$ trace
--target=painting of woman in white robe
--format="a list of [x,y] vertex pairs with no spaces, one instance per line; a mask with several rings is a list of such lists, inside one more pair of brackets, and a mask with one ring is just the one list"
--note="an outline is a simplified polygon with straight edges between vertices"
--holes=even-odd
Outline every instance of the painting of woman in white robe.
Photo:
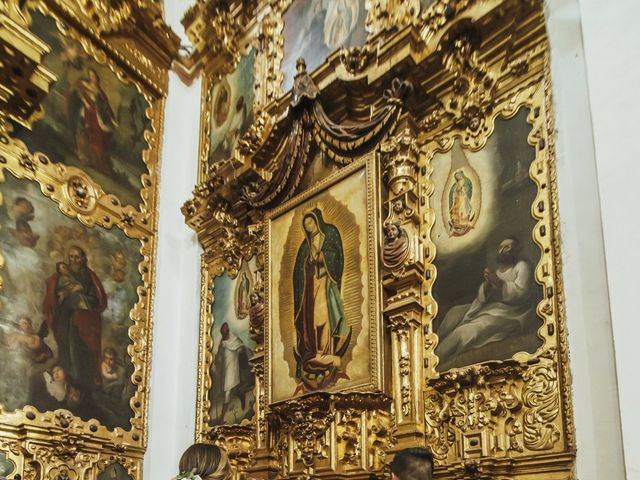
[[[529,126],[526,122],[526,112],[522,111],[513,120],[497,120],[495,132],[481,152],[464,152],[469,163],[476,173],[480,188],[474,188],[473,195],[482,195],[482,208],[473,228],[451,236],[445,216],[438,216],[434,230],[434,237],[438,252],[435,263],[438,271],[433,294],[438,304],[438,313],[434,322],[434,329],[439,339],[435,352],[439,360],[437,370],[442,371],[488,361],[504,361],[519,352],[533,353],[542,343],[536,332],[543,323],[535,312],[542,295],[542,287],[536,282],[534,270],[541,251],[531,238],[535,220],[531,214],[531,206],[536,194],[536,186],[528,175],[528,166],[534,158],[534,152],[527,142]],[[447,175],[461,148],[457,143],[448,154],[439,154],[434,157],[434,175],[436,196],[440,193],[449,195]]]
[[297,58],[305,58],[307,69],[310,73],[315,69],[325,60],[327,56],[341,47],[346,48],[363,45],[366,39],[365,21],[367,14],[365,6],[365,0],[297,0],[289,7],[284,16],[284,48],[282,64],[282,69],[284,76],[283,91],[288,91],[293,85]]

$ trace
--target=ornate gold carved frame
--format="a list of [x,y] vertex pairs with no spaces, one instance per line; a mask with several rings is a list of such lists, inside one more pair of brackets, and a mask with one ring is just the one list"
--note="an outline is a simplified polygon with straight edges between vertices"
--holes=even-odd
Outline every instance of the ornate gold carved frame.
[[[12,63],[3,63],[3,78],[10,81],[0,87],[10,94],[2,99],[0,117],[0,181],[19,181],[25,188],[35,182],[42,194],[66,216],[77,222],[76,230],[121,232],[137,243],[141,263],[128,266],[139,274],[140,280],[135,292],[137,300],[128,315],[133,323],[127,333],[131,343],[127,349],[133,368],[131,376],[123,380],[133,386],[134,392],[129,402],[132,413],[129,428],[108,428],[95,419],[85,421],[66,410],[40,412],[31,405],[11,412],[0,406],[0,449],[15,466],[11,475],[19,474],[25,479],[53,478],[94,479],[116,462],[133,479],[141,478],[142,457],[147,443],[147,417],[148,387],[151,353],[152,304],[154,292],[159,154],[162,135],[164,99],[167,89],[167,71],[177,54],[178,39],[162,20],[162,8],[152,2],[120,2],[117,6],[101,2],[71,2],[55,1],[0,2],[0,22],[5,33],[13,35]],[[125,85],[132,85],[150,105],[144,114],[150,127],[144,132],[145,148],[142,155],[145,171],[140,180],[139,201],[132,204],[105,190],[99,181],[81,168],[65,164],[40,152],[30,151],[25,143],[14,136],[19,125],[29,129],[49,113],[39,105],[51,87],[59,79],[43,66],[43,60],[51,48],[31,32],[33,14],[53,19],[60,34],[71,43],[77,43],[83,55],[108,69]],[[27,68],[26,72],[14,69],[16,65]],[[16,103],[17,99],[29,99],[25,104]],[[4,255],[1,263],[4,268],[7,259]],[[31,89],[42,93],[34,96]]]
[[[256,413],[252,425],[230,425],[209,430],[203,421],[203,396],[210,380],[206,355],[210,339],[202,340],[199,373],[198,437],[231,446],[237,475],[249,473],[260,478],[295,478],[381,475],[389,454],[407,446],[424,445],[435,453],[437,478],[572,479],[575,451],[560,257],[553,121],[548,53],[542,5],[538,0],[439,0],[421,8],[409,8],[413,2],[373,1],[367,15],[368,41],[361,47],[338,50],[309,75],[301,63],[293,92],[281,96],[282,16],[291,1],[248,4],[258,22],[231,1],[230,15],[202,7],[184,22],[188,26],[215,19],[214,28],[194,42],[207,77],[230,69],[221,52],[234,56],[238,38],[257,38],[256,84],[260,91],[256,98],[254,121],[229,160],[211,169],[201,169],[202,178],[182,211],[205,248],[206,270],[236,274],[240,259],[256,254],[260,268],[269,268],[265,220],[271,212],[297,202],[300,181],[319,150],[342,172],[350,170],[364,149],[375,154],[381,174],[379,224],[398,224],[412,241],[400,257],[386,258],[381,240],[377,270],[383,287],[379,325],[383,330],[384,383],[378,393],[317,393],[275,405],[268,402],[270,348],[258,348],[253,363],[256,380]],[[537,190],[529,211],[535,224],[530,237],[541,253],[533,268],[541,300],[537,305],[539,348],[531,353],[517,353],[507,360],[483,362],[439,372],[436,351],[439,341],[432,325],[439,311],[432,289],[438,278],[438,252],[432,236],[437,215],[442,214],[434,195],[434,156],[451,151],[457,141],[466,152],[483,152],[499,121],[511,119],[526,109],[530,131],[525,142],[535,150],[527,178]],[[379,132],[351,144],[353,138],[343,135],[347,125],[363,128],[369,120],[381,126]],[[258,345],[268,345],[269,320],[265,331],[253,329]],[[272,292],[260,289],[262,305],[268,307]],[[413,94],[402,88],[396,77],[413,84]],[[207,35],[225,48],[207,49]]]

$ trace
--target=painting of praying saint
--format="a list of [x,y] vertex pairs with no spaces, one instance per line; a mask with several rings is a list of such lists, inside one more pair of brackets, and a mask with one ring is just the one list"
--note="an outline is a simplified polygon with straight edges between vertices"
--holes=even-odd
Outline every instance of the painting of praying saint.
[[124,82],[107,66],[96,61],[88,54],[80,43],[60,33],[54,20],[34,11],[32,30],[51,47],[51,52],[44,57],[44,65],[56,75],[57,80],[43,102],[45,117],[34,123],[32,130],[16,126],[13,135],[25,142],[30,151],[45,153],[53,163],[62,163],[82,169],[108,193],[116,195],[123,203],[137,207],[141,202],[142,175],[149,172],[143,160],[143,151],[149,147],[144,134],[151,131],[151,124],[146,112],[150,104],[134,85]]
[[296,69],[296,60],[301,57],[305,59],[308,73],[312,71],[323,63],[328,55],[342,47],[347,48],[364,45],[366,38],[365,22],[367,13],[365,0],[295,0],[285,13],[284,18],[284,50],[281,68],[284,78],[282,87],[285,92],[292,88]]
[[106,468],[98,475],[97,480],[133,480],[126,470],[121,464],[116,462],[117,463],[113,463]]
[[362,187],[366,173],[362,169],[269,221],[270,262],[269,281],[271,294],[269,336],[271,401],[278,401],[316,391],[332,391],[364,385],[372,381],[372,373],[369,368],[370,355],[369,304],[367,257],[368,219],[363,213],[367,207],[367,192]]
[[214,279],[213,296],[213,323],[211,333],[213,340],[213,363],[211,367],[212,386],[209,395],[210,404],[209,417],[210,426],[230,424],[240,424],[253,418],[255,399],[254,389],[255,379],[249,361],[253,356],[256,346],[250,335],[250,324],[248,316],[253,292],[256,266],[255,258],[250,261],[243,261],[237,276],[232,279],[227,273]]
[[[536,184],[528,177],[528,167],[533,160],[535,151],[527,142],[529,127],[525,111],[521,111],[514,119],[497,121],[495,131],[481,152],[464,152],[457,140],[450,152],[434,156],[434,198],[442,198],[443,214],[436,219],[434,238],[438,254],[435,262],[438,273],[433,292],[438,305],[438,313],[433,325],[439,339],[435,352],[439,359],[438,370],[443,371],[482,362],[507,360],[519,352],[534,353],[543,342],[536,333],[543,323],[535,311],[542,298],[542,288],[535,280],[534,270],[541,252],[531,237],[535,221],[530,212],[537,190]],[[458,164],[462,155],[467,164],[461,169]]]
[[255,50],[251,49],[249,53],[241,58],[235,70],[214,83],[211,88],[211,105],[209,147],[209,164],[211,165],[231,157],[239,141],[246,132],[253,120],[254,86],[254,76]]
[[5,287],[0,294],[0,363],[7,367],[0,379],[0,403],[5,411],[14,411],[30,404],[42,412],[65,408],[84,420],[95,418],[109,428],[120,427],[129,430],[132,411],[128,403],[137,390],[130,379],[134,369],[126,349],[131,343],[128,332],[133,323],[129,315],[138,299],[136,290],[142,281],[136,265],[144,259],[139,252],[140,242],[127,237],[119,230],[90,229],[63,215],[55,203],[41,195],[38,185],[7,175],[1,189],[6,202],[0,211],[0,234],[5,267],[3,274]]

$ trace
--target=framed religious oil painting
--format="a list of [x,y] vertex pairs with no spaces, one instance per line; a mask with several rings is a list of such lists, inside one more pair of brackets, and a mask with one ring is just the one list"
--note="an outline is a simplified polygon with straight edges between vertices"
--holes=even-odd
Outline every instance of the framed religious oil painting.
[[266,225],[268,252],[266,290],[268,316],[265,331],[267,389],[271,404],[309,393],[323,391],[380,390],[382,382],[379,321],[376,231],[377,209],[375,164],[372,158],[354,163],[269,213]]
[[150,150],[160,128],[159,103],[143,91],[136,83],[105,60],[104,53],[96,49],[87,47],[86,38],[69,34],[71,29],[38,11],[33,11],[31,30],[49,45],[51,51],[43,58],[43,64],[58,78],[43,103],[44,116],[30,128],[16,126],[12,136],[23,141],[30,151],[44,153],[51,162],[80,169],[107,194],[116,197],[119,205],[129,205],[137,209],[146,202],[148,208],[152,208],[153,187],[151,189],[149,164],[156,161],[157,154]]
[[285,93],[293,87],[297,59],[301,57],[305,59],[307,69],[310,73],[325,61],[327,56],[341,48],[361,47],[366,43],[367,33],[365,26],[367,15],[366,0],[294,0],[283,15],[283,56],[281,66],[283,77],[282,89]]
[[204,118],[202,129],[202,143],[201,150],[204,156],[202,160],[201,174],[206,174],[215,164],[233,157],[238,142],[246,132],[253,120],[254,96],[254,68],[256,56],[256,49],[250,48],[240,59],[232,72],[214,79],[207,78],[203,85],[203,99]]
[[226,270],[214,272],[204,259],[202,270],[202,284],[200,370],[206,372],[204,382],[200,385],[198,395],[198,414],[197,431],[199,436],[205,436],[213,429],[226,426],[247,424],[254,418],[255,394],[254,390],[255,378],[251,365],[251,360],[256,352],[256,343],[252,334],[254,332],[252,319],[256,317],[256,308],[261,308],[256,301],[261,282],[255,256],[248,260],[242,260],[237,270],[231,273]]
[[535,279],[535,269],[541,257],[541,250],[531,235],[537,221],[530,213],[539,188],[529,175],[530,164],[535,160],[535,150],[527,141],[531,126],[527,121],[528,110],[523,108],[511,119],[497,119],[494,132],[480,151],[473,152],[463,148],[458,138],[447,152],[436,153],[432,159],[434,192],[431,199],[437,213],[432,233],[437,252],[435,261],[437,276],[432,293],[438,304],[438,312],[434,321],[434,330],[439,339],[435,352],[439,359],[437,370],[441,372],[482,362],[508,360],[518,353],[533,354],[543,343],[537,332],[544,323],[537,313],[537,307],[543,298],[544,289]]

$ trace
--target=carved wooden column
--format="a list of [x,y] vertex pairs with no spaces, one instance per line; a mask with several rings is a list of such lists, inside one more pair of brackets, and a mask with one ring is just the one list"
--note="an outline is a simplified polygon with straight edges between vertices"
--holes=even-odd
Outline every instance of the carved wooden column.
[[392,393],[396,415],[398,448],[423,442],[423,406],[421,400],[421,393],[423,381],[423,321],[422,286],[425,268],[420,210],[421,204],[419,189],[419,152],[415,137],[415,128],[410,119],[405,119],[397,130],[398,134],[382,144],[384,179],[389,193],[384,206],[386,218],[383,224],[385,236],[383,251],[383,284],[386,295],[384,306],[385,325],[389,328],[391,343]]

